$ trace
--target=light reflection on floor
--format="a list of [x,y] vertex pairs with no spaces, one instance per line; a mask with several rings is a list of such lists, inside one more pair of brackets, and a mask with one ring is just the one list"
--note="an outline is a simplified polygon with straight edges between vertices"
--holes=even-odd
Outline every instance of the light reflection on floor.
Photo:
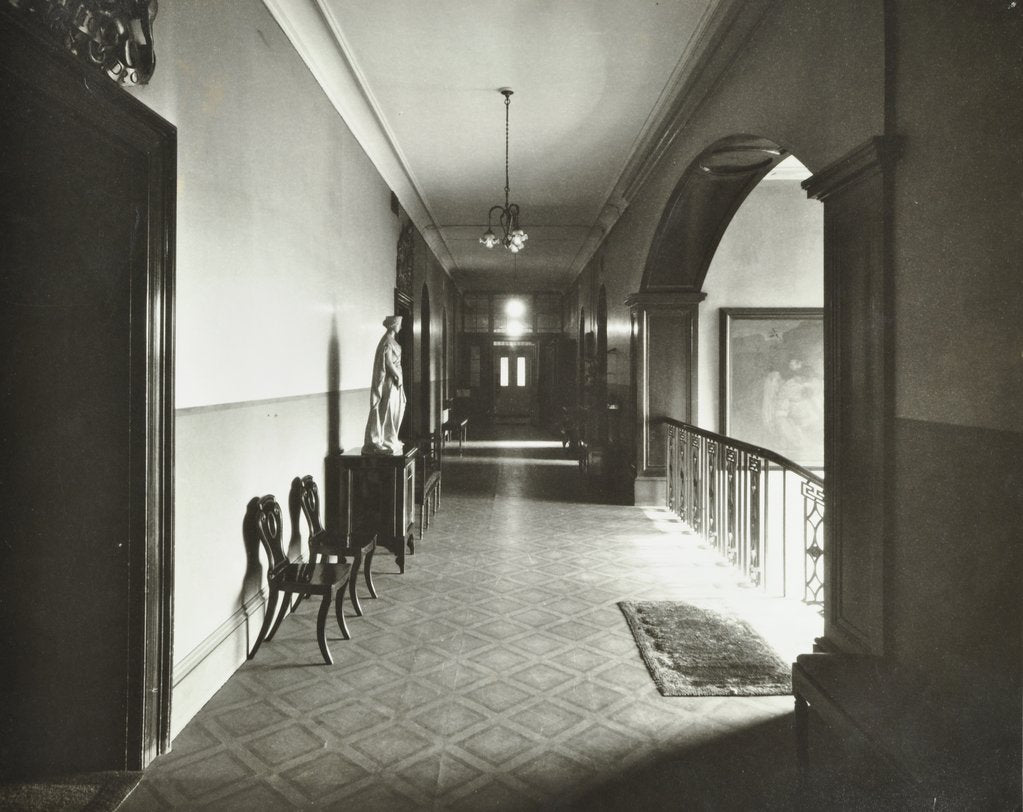
[[480,456],[475,455],[467,457],[449,456],[445,457],[444,465],[453,465],[477,463],[485,463],[505,465],[534,466],[578,467],[578,463],[573,460],[504,456]]
[[[486,439],[468,441],[467,446],[472,449],[479,448],[522,449],[557,448],[563,448],[562,443],[557,440],[499,439]],[[451,448],[449,445],[449,453],[451,453]]]
[[620,600],[678,600],[724,602],[756,626],[788,658],[809,650],[816,633],[796,602],[776,600],[742,587],[740,577],[665,509],[635,507],[604,502],[560,443],[516,429],[445,450],[442,500],[433,523],[400,576],[392,559],[379,553],[373,567],[380,598],[363,601],[364,617],[349,616],[350,641],[330,635],[335,665],[323,666],[314,642],[315,608],[306,605],[284,622],[276,638],[237,671],[174,741],[174,751],[156,761],[122,812],[175,808],[273,810],[286,808],[521,810],[525,809],[622,810],[850,808],[829,803],[794,805],[796,778],[791,723],[792,697],[661,697],[649,676],[618,606]]

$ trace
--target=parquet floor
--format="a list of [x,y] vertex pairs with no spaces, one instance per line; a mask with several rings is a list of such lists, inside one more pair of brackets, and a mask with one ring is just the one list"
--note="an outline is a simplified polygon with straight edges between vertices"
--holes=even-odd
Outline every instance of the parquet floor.
[[385,553],[374,563],[379,600],[363,599],[365,617],[347,617],[354,639],[344,642],[334,626],[330,641],[336,665],[323,666],[315,641],[315,606],[306,603],[282,625],[279,635],[234,675],[175,739],[172,752],[156,760],[122,810],[188,809],[253,810],[312,808],[367,810],[442,809],[791,809],[796,774],[790,733],[792,698],[661,698],[642,662],[616,601],[712,597],[729,602],[765,632],[787,659],[806,649],[821,631],[816,614],[797,604],[763,598],[737,585],[735,575],[664,511],[597,503],[556,442],[474,441],[445,457],[441,508],[402,576]]

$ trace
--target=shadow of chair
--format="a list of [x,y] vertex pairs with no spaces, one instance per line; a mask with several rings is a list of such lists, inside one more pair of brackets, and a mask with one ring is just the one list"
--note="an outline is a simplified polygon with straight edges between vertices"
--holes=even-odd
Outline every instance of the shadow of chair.
[[[342,562],[336,564],[318,563],[303,564],[290,562],[282,548],[282,522],[280,506],[272,495],[254,498],[248,502],[244,532],[250,539],[255,538],[265,551],[268,561],[267,577],[269,589],[269,596],[262,626],[248,659],[253,659],[264,641],[272,640],[289,609],[291,595],[299,596],[293,611],[297,609],[302,597],[309,595],[322,595],[317,624],[317,639],[326,664],[332,664],[333,660],[326,641],[325,624],[331,601],[335,601],[335,615],[344,639],[351,639],[337,594],[348,582],[352,568]],[[283,597],[275,621],[274,614],[278,601]]]
[[357,582],[360,568],[365,560],[365,581],[371,598],[377,597],[371,574],[373,556],[376,548],[376,535],[369,533],[353,533],[345,535],[331,530],[326,530],[321,526],[318,488],[312,475],[293,478],[289,495],[289,506],[293,527],[297,529],[299,509],[304,516],[309,533],[308,543],[310,563],[315,564],[320,556],[335,556],[339,559],[352,558],[349,592],[351,602],[356,615],[362,616],[363,612],[357,593]]

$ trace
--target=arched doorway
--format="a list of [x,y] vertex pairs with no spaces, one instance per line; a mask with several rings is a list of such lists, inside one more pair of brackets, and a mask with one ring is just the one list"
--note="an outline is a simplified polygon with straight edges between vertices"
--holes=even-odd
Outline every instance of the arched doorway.
[[608,349],[607,322],[608,316],[606,290],[603,284],[599,288],[597,308],[596,343],[597,386],[606,392],[607,380],[607,355]]
[[[407,397],[412,398],[412,387],[414,362],[413,283],[415,257],[414,226],[409,221],[400,231],[396,253],[396,271],[394,301],[394,313],[402,317],[402,325],[397,338],[402,351],[401,362],[403,383]],[[399,431],[399,437],[407,448],[412,441],[412,408],[406,408]]]
[[584,395],[587,377],[586,368],[585,327],[585,308],[580,306],[578,326],[578,363],[577,382],[576,405],[577,410],[581,409],[584,405]]
[[608,347],[607,324],[608,319],[606,289],[602,283],[598,292],[596,327],[596,335],[594,387],[594,406],[599,410],[600,418],[599,434],[602,442],[607,443],[607,418],[606,409],[607,405]]
[[420,386],[419,429],[422,438],[431,432],[432,396],[431,355],[431,315],[429,287],[424,283],[421,294],[420,309],[420,322],[421,326],[420,345]]
[[441,382],[441,398],[443,402],[446,402],[450,396],[449,377],[448,313],[445,305],[442,309],[442,320],[441,324],[442,334],[442,343],[441,370],[440,380]]
[[[765,592],[815,603],[822,599],[823,435],[823,224],[819,205],[807,200],[799,183],[810,174],[793,172],[782,181],[780,165],[799,166],[782,147],[764,138],[738,136],[718,141],[703,151],[680,181],[664,212],[645,267],[644,288],[632,301],[638,340],[640,387],[636,407],[646,407],[644,453],[648,475],[662,458],[670,505],[691,528]],[[801,490],[810,494],[803,506],[786,497]],[[798,253],[800,229],[808,233],[800,235],[813,250]],[[819,433],[805,440],[795,435],[814,426]],[[796,424],[795,414],[803,418],[816,406],[815,419]],[[813,448],[788,466],[782,458]],[[784,398],[800,400],[789,409],[779,408]],[[656,416],[679,422],[656,422]],[[810,630],[811,639],[824,629]]]
[[[824,531],[825,491],[807,476],[793,489],[800,514],[792,525],[805,533],[807,569],[816,571],[816,597],[824,603],[825,638],[838,648],[882,654],[884,647],[884,548],[887,525],[884,495],[889,475],[887,434],[891,424],[890,345],[891,306],[888,289],[886,186],[893,153],[887,141],[876,137],[801,183],[808,196],[824,202],[823,281],[823,384],[825,423],[824,464],[827,480],[827,538]],[[665,499],[656,475],[667,476],[667,501],[689,524],[724,540],[736,533],[737,504],[754,523],[752,536],[763,532],[770,520],[763,514],[763,489],[744,503],[734,501],[733,482],[753,482],[762,488],[768,455],[746,451],[712,459],[729,475],[721,489],[712,494],[713,511],[698,504],[722,469],[708,470],[703,457],[693,451],[708,430],[691,425],[698,418],[696,344],[705,276],[724,232],[750,191],[789,154],[780,144],[758,136],[736,135],[709,144],[688,166],[667,203],[650,248],[640,291],[628,297],[637,328],[636,452],[640,470],[635,485],[647,487],[645,505]],[[748,573],[764,578],[763,564],[747,556]],[[681,429],[659,418],[685,414]],[[689,457],[675,455],[688,448]],[[692,468],[694,458],[703,468]]]

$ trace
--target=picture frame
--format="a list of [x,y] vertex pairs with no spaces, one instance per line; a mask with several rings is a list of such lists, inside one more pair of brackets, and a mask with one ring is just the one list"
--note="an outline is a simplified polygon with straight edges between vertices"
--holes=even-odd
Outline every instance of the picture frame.
[[719,352],[720,366],[719,406],[720,410],[720,433],[775,452],[807,468],[823,469],[824,393],[824,349],[823,308],[721,308]]

